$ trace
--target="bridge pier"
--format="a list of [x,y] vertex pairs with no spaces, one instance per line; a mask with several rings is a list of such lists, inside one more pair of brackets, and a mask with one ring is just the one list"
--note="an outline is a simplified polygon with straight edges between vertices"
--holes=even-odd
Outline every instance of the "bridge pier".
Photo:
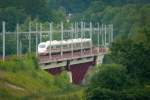
[[71,83],[79,85],[80,84],[82,84],[82,82],[86,74],[91,67],[97,65],[95,64],[101,63],[103,58],[103,53],[102,55],[98,55],[85,57],[81,58],[71,59],[61,61],[51,62],[44,65],[41,65],[41,68],[46,70],[47,71],[51,74],[53,75],[57,75],[61,74],[62,71],[66,70],[67,72]]
[[72,83],[77,84],[81,84],[83,79],[84,79],[85,76],[87,72],[90,67],[90,65],[91,67],[93,62],[87,62],[85,63],[73,65],[70,66],[70,70],[72,74]]

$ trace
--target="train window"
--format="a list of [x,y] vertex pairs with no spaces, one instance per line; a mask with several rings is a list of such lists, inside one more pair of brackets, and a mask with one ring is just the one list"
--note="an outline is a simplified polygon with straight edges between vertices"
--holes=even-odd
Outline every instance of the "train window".
[[76,46],[76,44],[73,44],[73,48],[77,47]]
[[[51,46],[51,49],[56,48],[53,46]],[[50,46],[48,46],[47,49],[50,49]]]
[[55,47],[55,48],[59,48],[59,45],[58,45],[56,46]]
[[84,48],[86,45],[85,41],[83,44]]
[[45,44],[41,44],[40,43],[39,48],[45,48],[47,46]]
[[67,45],[64,45],[63,48],[67,48]]
[[55,49],[56,49],[56,46],[53,45],[52,48]]
[[50,46],[48,46],[47,49],[50,49]]
[[81,46],[80,45],[80,43],[77,43],[77,47]]
[[89,46],[90,44],[88,41],[86,45]]
[[72,44],[69,44],[69,48],[73,47],[72,46]]

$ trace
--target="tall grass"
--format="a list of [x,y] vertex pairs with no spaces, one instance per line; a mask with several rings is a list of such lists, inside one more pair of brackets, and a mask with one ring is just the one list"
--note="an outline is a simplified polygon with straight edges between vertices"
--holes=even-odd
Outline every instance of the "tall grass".
[[[20,99],[24,100],[32,99],[46,100],[44,99],[50,100],[48,99],[57,100],[61,100],[63,99],[68,100],[77,98],[78,100],[83,99],[84,96],[83,89],[80,88],[69,83],[69,79],[67,74],[68,73],[64,72],[58,76],[53,76],[45,71],[40,69],[38,65],[38,61],[36,57],[31,55],[27,55],[21,58],[18,58],[14,56],[8,59],[5,62],[1,61],[0,62],[0,99],[7,100],[11,99],[12,100]],[[23,89],[21,90],[17,89],[19,88]]]

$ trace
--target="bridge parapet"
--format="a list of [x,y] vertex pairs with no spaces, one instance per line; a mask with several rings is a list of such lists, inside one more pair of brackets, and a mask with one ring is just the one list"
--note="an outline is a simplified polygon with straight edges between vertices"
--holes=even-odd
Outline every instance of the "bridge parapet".
[[39,64],[42,64],[54,62],[64,61],[68,60],[77,59],[89,57],[100,55],[102,55],[106,54],[108,50],[105,48],[93,48],[92,53],[91,50],[87,50],[82,52],[73,52],[73,55],[71,52],[67,53],[64,53],[61,57],[61,54],[59,54],[48,56],[50,55],[43,56],[39,56]]

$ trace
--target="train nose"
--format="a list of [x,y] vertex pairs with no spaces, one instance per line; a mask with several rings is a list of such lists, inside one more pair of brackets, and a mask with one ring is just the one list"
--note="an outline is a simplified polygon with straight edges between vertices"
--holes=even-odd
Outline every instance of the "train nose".
[[48,53],[46,49],[39,49],[38,52],[39,55],[46,55]]
[[43,53],[47,51],[47,50],[43,48],[41,49],[42,48],[38,48],[38,52],[41,53]]

